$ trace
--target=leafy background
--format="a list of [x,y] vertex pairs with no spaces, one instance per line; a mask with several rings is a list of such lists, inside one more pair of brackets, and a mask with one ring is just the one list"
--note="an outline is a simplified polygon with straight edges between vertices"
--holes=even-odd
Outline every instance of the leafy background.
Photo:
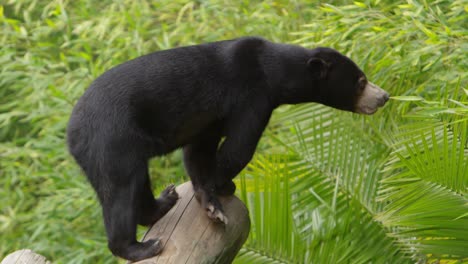
[[[234,263],[468,263],[468,211],[467,194],[468,172],[468,2],[464,0],[415,0],[401,1],[383,0],[353,1],[241,1],[121,0],[117,1],[65,0],[0,0],[0,6],[0,197],[0,258],[17,249],[30,248],[58,263],[120,263],[107,250],[100,210],[94,194],[67,152],[65,145],[65,128],[73,105],[93,79],[116,64],[156,50],[247,35],[258,35],[273,41],[296,44],[311,48],[319,46],[333,47],[352,58],[367,74],[368,78],[391,93],[394,99],[375,115],[366,117],[339,111],[315,104],[281,107],[276,111],[259,145],[255,158],[237,179],[238,195],[247,203],[253,224],[250,236]],[[180,183],[187,180],[181,161],[181,152],[177,152],[150,162],[155,193],[171,182]]]

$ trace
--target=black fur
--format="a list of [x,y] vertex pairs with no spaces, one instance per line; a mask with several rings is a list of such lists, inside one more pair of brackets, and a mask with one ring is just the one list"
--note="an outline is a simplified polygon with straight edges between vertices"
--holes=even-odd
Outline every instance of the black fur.
[[[364,74],[350,59],[331,49],[326,48],[308,49],[292,45],[276,44],[254,36],[238,39],[178,48],[157,52],[131,60],[107,71],[94,81],[75,106],[68,126],[67,135],[70,152],[84,171],[96,192],[101,204],[110,248],[115,255],[135,261],[156,255],[162,249],[158,241],[138,243],[135,236],[137,224],[149,225],[158,220],[176,203],[177,195],[172,185],[155,200],[152,193],[148,171],[148,161],[151,157],[163,155],[179,148],[184,147],[184,164],[197,192],[197,196],[205,207],[210,206],[222,213],[222,208],[215,195],[231,195],[235,189],[232,179],[244,168],[251,159],[272,112],[278,105],[308,102],[317,102],[343,110],[353,111],[360,92],[358,81]],[[214,211],[209,216],[215,219]]]

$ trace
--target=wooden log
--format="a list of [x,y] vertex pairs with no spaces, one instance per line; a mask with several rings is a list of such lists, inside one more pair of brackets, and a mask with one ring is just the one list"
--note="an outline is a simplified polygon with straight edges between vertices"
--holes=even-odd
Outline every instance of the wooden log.
[[169,264],[194,263],[198,264],[231,263],[246,240],[250,229],[250,222],[247,208],[236,196],[220,197],[220,201],[222,204],[229,223],[226,225],[215,223],[208,218],[205,209],[201,208],[199,203],[194,196],[192,185],[189,181],[175,188],[180,198],[175,206],[161,219],[151,227],[143,237],[143,241],[158,237],[164,245],[163,251],[157,256],[153,258],[140,261],[135,263],[142,264]]
[[14,252],[8,255],[2,260],[1,264],[52,264],[45,257],[36,253],[29,249],[23,249]]

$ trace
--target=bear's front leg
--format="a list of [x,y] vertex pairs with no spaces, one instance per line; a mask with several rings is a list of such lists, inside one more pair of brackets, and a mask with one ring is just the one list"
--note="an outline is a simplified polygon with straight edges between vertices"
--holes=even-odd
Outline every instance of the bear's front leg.
[[239,107],[239,111],[235,112],[226,120],[225,129],[226,138],[216,153],[215,158],[215,167],[211,179],[215,180],[214,188],[214,192],[219,195],[233,195],[236,187],[232,180],[241,172],[252,158],[254,154],[257,145],[264,130],[267,125],[273,109],[266,100],[257,100],[253,102]]
[[183,150],[184,162],[188,175],[190,176],[197,200],[206,211],[209,218],[216,222],[227,223],[227,219],[224,214],[222,207],[216,195],[214,173],[216,158],[215,158],[218,145],[221,138],[221,126],[216,124],[204,131],[202,135],[189,145],[185,146]]
[[216,187],[222,189],[221,191],[234,191],[235,187],[232,181],[245,167],[252,158],[258,143],[264,130],[267,125],[272,112],[274,108],[270,104],[265,98],[256,98],[258,99],[240,106],[237,111],[233,111],[230,117],[226,120],[225,129],[226,138],[216,153],[216,165],[215,172]]
[[217,195],[222,196],[229,196],[234,194],[236,189],[236,187],[235,183],[231,180],[227,179],[223,179],[222,183],[217,185],[215,185],[215,191]]

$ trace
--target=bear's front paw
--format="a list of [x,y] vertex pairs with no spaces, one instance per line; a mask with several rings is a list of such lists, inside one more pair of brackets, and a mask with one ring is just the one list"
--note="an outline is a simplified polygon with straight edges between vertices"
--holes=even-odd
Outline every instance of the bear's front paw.
[[217,223],[222,223],[226,225],[228,223],[228,219],[224,213],[222,206],[215,194],[213,189],[209,192],[202,188],[195,188],[195,195],[196,199],[200,202],[202,208],[206,210],[208,217],[212,220]]
[[207,207],[205,208],[207,212],[208,217],[214,221],[215,222],[221,223],[227,225],[228,223],[228,219],[223,212],[222,208],[218,208],[213,205],[214,204],[208,203]]

